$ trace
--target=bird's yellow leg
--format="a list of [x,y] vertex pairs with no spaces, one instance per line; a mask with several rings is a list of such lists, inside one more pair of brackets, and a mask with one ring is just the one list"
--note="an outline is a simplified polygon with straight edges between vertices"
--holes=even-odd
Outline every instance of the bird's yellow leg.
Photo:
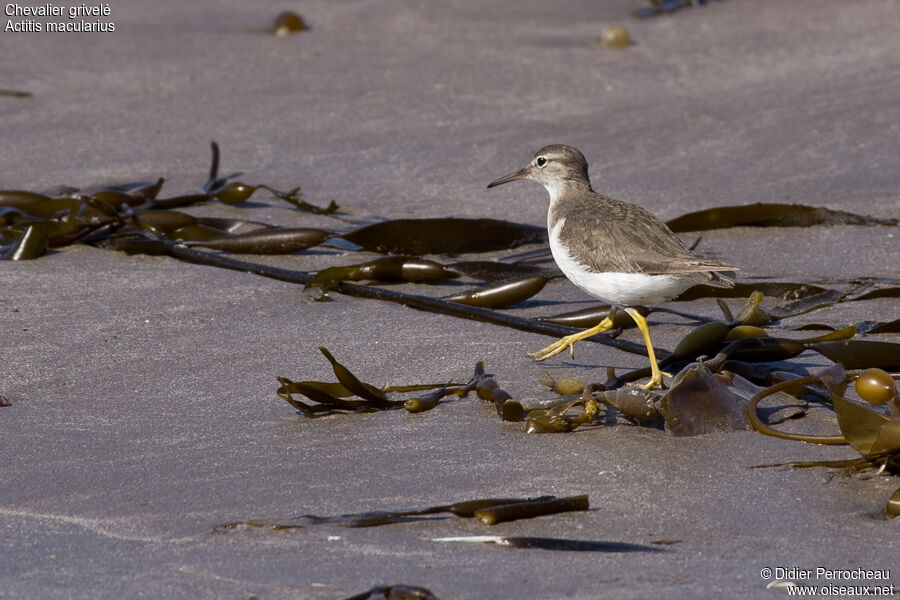
[[613,327],[613,322],[608,316],[595,326],[582,332],[566,336],[554,343],[536,352],[528,354],[528,356],[538,361],[543,361],[559,353],[568,348],[571,356],[574,356],[574,344],[579,341],[583,340],[599,333],[607,331]]
[[651,365],[651,379],[647,384],[639,386],[644,389],[649,390],[655,387],[662,387],[663,379],[663,375],[658,366],[651,340],[648,325],[646,320],[638,311],[633,308],[624,308],[632,318],[641,332],[643,336]]

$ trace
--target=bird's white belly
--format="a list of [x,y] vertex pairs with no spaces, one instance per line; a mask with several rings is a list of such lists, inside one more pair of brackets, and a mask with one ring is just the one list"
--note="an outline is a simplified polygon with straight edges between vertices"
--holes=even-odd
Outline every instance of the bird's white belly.
[[625,307],[641,304],[656,304],[670,300],[693,285],[692,280],[674,275],[658,274],[603,272],[594,272],[573,258],[559,242],[559,233],[566,220],[560,218],[550,233],[550,248],[555,261],[567,278],[578,287],[589,294],[607,303]]

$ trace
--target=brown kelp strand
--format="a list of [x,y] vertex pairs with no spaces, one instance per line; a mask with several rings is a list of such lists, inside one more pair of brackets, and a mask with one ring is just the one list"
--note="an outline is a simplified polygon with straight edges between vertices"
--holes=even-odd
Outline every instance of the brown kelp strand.
[[366,250],[389,254],[406,254],[419,256],[425,254],[458,254],[483,252],[513,248],[524,244],[546,242],[546,230],[540,227],[486,218],[476,219],[447,217],[449,218],[397,219],[375,223],[341,235],[344,239]]
[[478,510],[485,510],[499,506],[507,506],[554,499],[554,496],[544,496],[537,498],[497,498],[479,499],[444,505],[439,505],[416,509],[383,511],[373,511],[364,513],[339,515],[334,517],[318,517],[309,515],[305,517],[317,523],[333,523],[351,527],[369,527],[386,525],[409,520],[416,517],[430,518],[431,516],[447,513],[463,518],[476,518]]
[[584,424],[592,423],[596,418],[599,408],[598,404],[587,391],[581,398],[553,408],[533,410],[527,413],[525,427],[526,433],[553,433],[573,430]]
[[541,291],[549,280],[541,275],[527,275],[447,297],[443,300],[473,306],[492,308],[501,308],[517,304],[532,297]]
[[[246,228],[253,223],[234,220],[195,217],[171,209],[214,199],[229,203],[244,202],[257,188],[263,188],[305,210],[322,214],[338,209],[335,203],[324,209],[307,204],[299,199],[299,187],[283,193],[265,185],[253,186],[218,178],[218,146],[213,142],[213,157],[209,178],[202,193],[158,199],[164,179],[102,188],[91,192],[82,192],[76,188],[68,188],[55,196],[16,190],[0,191],[0,224],[18,232],[15,236],[4,232],[2,256],[23,258],[40,256],[36,241],[45,231],[49,232],[47,247],[59,247],[78,242],[102,243],[107,236],[117,234],[121,228],[137,225],[157,235],[165,235],[176,241],[196,241],[235,235],[238,228]],[[219,246],[245,252],[252,250],[259,253],[286,253],[320,243],[331,235],[307,230],[286,232],[279,229],[279,233],[247,233],[248,237],[211,242],[208,247]],[[131,232],[129,241],[118,240],[105,246],[136,253],[145,247],[148,253],[161,254],[157,242],[140,242]],[[25,237],[23,230],[31,224],[41,228],[33,230]],[[269,227],[264,224],[255,224],[259,227]],[[8,248],[14,241],[17,247]]]
[[587,495],[574,498],[558,498],[551,495],[528,498],[491,498],[471,500],[412,509],[371,511],[330,516],[304,515],[302,518],[313,524],[334,524],[356,528],[380,526],[418,519],[422,520],[446,513],[463,518],[475,518],[486,522],[480,516],[480,512],[503,508],[506,514],[512,515],[516,509],[511,507],[518,507],[520,516],[514,518],[526,518],[570,510],[586,510],[587,506],[577,508],[587,503]]
[[0,88],[0,96],[10,97],[17,98],[28,98],[32,96],[32,92],[25,91],[21,90],[17,90],[5,88]]
[[223,230],[198,223],[197,224],[185,226],[177,229],[166,234],[167,238],[177,242],[184,242],[190,240],[202,240],[221,237],[226,234]]
[[276,532],[293,531],[303,529],[304,525],[282,524],[265,522],[265,521],[250,520],[248,521],[237,521],[220,524],[214,527],[212,531],[219,534],[235,531],[263,530]]
[[753,325],[738,325],[729,330],[722,341],[725,342],[729,342],[745,338],[753,338],[770,337],[768,333],[760,327]]
[[742,226],[771,227],[804,227],[816,225],[871,225],[898,226],[898,220],[891,218],[879,218],[819,207],[794,204],[764,203],[757,203],[747,205],[718,207],[685,214],[666,223],[673,232],[699,231]]
[[[321,416],[338,412],[370,412],[379,409],[370,402],[363,400],[345,400],[322,391],[316,386],[311,386],[306,382],[296,382],[284,377],[277,377],[278,382],[282,385],[276,391],[277,395],[306,416],[310,417]],[[295,393],[304,396],[316,404],[310,404],[294,398]]]
[[857,328],[864,333],[876,334],[891,333],[900,333],[900,319],[896,319],[888,322],[866,322],[857,324]]
[[[742,325],[734,326],[725,323],[711,322],[700,326],[693,330],[681,340],[675,350],[660,363],[665,366],[681,360],[692,360],[700,356],[712,356],[722,351],[729,359],[750,362],[771,362],[790,359],[809,349],[819,351],[836,362],[846,362],[849,368],[859,368],[855,362],[872,363],[871,353],[895,348],[887,342],[853,340],[863,344],[841,345],[856,333],[856,326],[849,326],[824,335],[800,340],[772,337],[759,327]],[[848,358],[847,353],[869,348],[869,355],[861,359],[855,356]],[[890,353],[880,361],[892,363]]]
[[[479,321],[558,338],[578,331],[577,329],[515,316],[479,307],[465,305],[436,298],[375,287],[343,282],[335,286],[334,290],[345,295],[391,302],[461,318]],[[196,250],[169,242],[166,247],[171,256],[190,262],[250,273],[286,282],[306,284],[313,280],[313,275],[304,272],[239,260],[222,255]],[[625,340],[614,339],[607,336],[594,336],[586,341],[611,346],[632,354],[647,355],[643,345]],[[667,353],[664,349],[656,349],[660,352]]]
[[211,161],[208,179],[202,189],[206,199],[213,198],[228,204],[238,204],[247,200],[258,189],[266,189],[275,196],[288,202],[303,211],[315,214],[331,214],[340,208],[333,200],[325,209],[303,201],[300,197],[300,187],[296,187],[287,192],[283,192],[265,184],[251,185],[240,182],[229,182],[230,177],[220,178],[218,174],[220,157],[219,145],[214,140],[211,144]]
[[677,436],[690,436],[717,431],[749,429],[744,410],[750,396],[760,388],[736,374],[723,370],[723,366],[728,364],[725,355],[720,354],[710,361],[693,363],[687,366],[675,375],[668,390],[662,391],[634,388],[594,391],[590,394],[591,398],[613,408],[624,417],[639,424],[654,425],[661,421],[668,433]]
[[871,289],[862,290],[858,293],[850,292],[850,299],[855,300],[867,300],[881,298],[896,298],[900,297],[900,286],[891,282],[886,284],[874,284]]
[[373,386],[362,382],[347,368],[336,360],[332,354],[324,346],[318,346],[320,351],[330,363],[335,374],[341,384],[348,390],[354,394],[370,402],[377,408],[392,408],[401,405],[401,403],[389,401],[384,392]]
[[786,360],[797,356],[806,350],[808,346],[793,339],[769,337],[762,338],[756,337],[748,337],[733,341],[722,348],[721,353],[733,360],[748,362],[770,362]]
[[798,342],[807,345],[817,342],[848,340],[855,337],[859,330],[856,324],[833,330],[827,333],[816,336],[807,337],[795,340]]
[[337,203],[332,200],[327,206],[323,207],[317,206],[302,200],[299,187],[294,188],[287,192],[280,191],[268,185],[260,184],[258,188],[265,189],[275,196],[289,203],[304,212],[321,215],[328,215],[337,212],[340,207]]
[[479,361],[476,365],[472,381],[472,385],[479,398],[493,403],[498,414],[504,421],[519,421],[523,420],[525,412],[521,404],[507,392],[500,388],[499,384],[493,375],[485,373],[483,361]]
[[48,247],[49,237],[49,233],[47,229],[38,225],[31,225],[26,227],[18,239],[13,243],[7,246],[0,255],[0,260],[29,260],[37,258],[44,254]]
[[460,261],[449,264],[447,268],[477,280],[491,282],[498,282],[522,276],[544,274],[545,269],[536,266],[511,264],[493,261]]
[[101,189],[100,191],[115,191],[124,193],[131,197],[140,200],[152,200],[156,198],[161,190],[165,181],[164,177],[159,177],[155,182],[139,182],[112,186]]
[[138,226],[153,232],[164,235],[186,227],[198,224],[198,220],[195,216],[175,210],[147,210],[133,213],[128,220]]
[[398,585],[392,585],[390,586],[378,586],[374,587],[369,590],[343,600],[439,600],[439,598],[428,589],[420,586]]
[[479,510],[505,505],[527,502],[541,501],[553,499],[555,496],[543,496],[535,498],[491,498],[466,501],[459,502],[446,506],[446,511],[463,518],[471,518],[475,517],[475,513]]
[[714,355],[731,329],[731,325],[720,322],[710,322],[697,327],[684,336],[673,351],[660,362],[660,366],[666,366],[676,361],[691,360],[698,356],[705,355]]
[[473,387],[467,386],[462,388],[458,387],[452,387],[448,385],[419,396],[408,399],[404,402],[404,406],[407,411],[411,413],[417,413],[427,411],[437,406],[441,399],[451,395],[455,395],[460,398],[470,392]]
[[407,255],[394,255],[380,258],[363,263],[345,266],[331,267],[319,271],[308,285],[326,291],[332,288],[341,281],[362,281],[424,283],[433,283],[459,278],[459,273],[449,269],[436,262]]
[[757,407],[762,400],[776,393],[792,389],[803,388],[807,386],[826,386],[819,377],[808,376],[772,385],[762,390],[751,398],[745,408],[748,421],[752,428],[763,434],[788,440],[822,444],[843,444],[848,442],[844,436],[824,436],[797,434],[785,432],[775,429],[762,421],[758,416]]
[[835,362],[839,362],[849,369],[862,369],[870,367],[892,370],[900,370],[900,343],[872,340],[853,339],[845,340],[806,343],[806,347],[822,355]]
[[727,288],[709,288],[709,286],[693,286],[678,296],[677,301],[686,301],[713,297],[722,298],[738,298],[747,297],[754,292],[763,293],[766,297],[777,299],[779,305],[771,310],[781,315],[798,314],[811,310],[821,305],[829,305],[841,300],[849,292],[833,288],[826,288],[811,283],[795,282],[735,282],[733,287]]
[[[677,436],[690,436],[717,431],[749,429],[751,422],[745,411],[750,400],[762,390],[760,386],[729,370],[740,363],[728,360],[725,354],[720,354],[710,360],[689,364],[675,375],[668,390],[647,390],[629,387],[605,389],[599,383],[586,386],[580,399],[537,408],[535,403],[527,402],[523,404],[528,411],[526,427],[527,432],[538,433],[571,431],[583,425],[597,422],[599,403],[615,409],[616,413],[606,412],[607,423],[618,414],[637,424],[652,426],[663,425],[668,433]],[[775,410],[767,409],[767,420],[771,423],[804,415],[805,403],[785,394],[778,394],[780,403]],[[837,368],[838,376],[825,369],[814,381],[833,381],[842,377],[843,369]]]
[[747,334],[751,331],[750,327],[758,328],[759,324],[767,323],[769,319],[760,306],[764,297],[761,292],[754,290],[749,295],[748,299],[736,316],[732,316],[730,309],[722,303],[722,308],[729,323],[713,321],[702,324],[685,335],[673,351],[660,362],[660,366],[666,366],[678,361],[690,361],[702,356],[711,356],[716,355],[730,334],[735,339],[748,337]]
[[233,253],[268,255],[288,254],[304,250],[318,245],[325,241],[332,235],[328,232],[320,229],[310,228],[275,228],[239,234],[222,235],[203,239],[188,240],[183,243],[189,247],[198,247]]
[[[821,466],[857,470],[872,468],[900,474],[900,411],[893,411],[886,414],[868,405],[858,403],[844,397],[843,393],[849,383],[872,374],[865,372],[840,378],[830,371],[823,374],[783,382],[767,388],[752,398],[747,407],[748,416],[755,429],[767,435],[795,441],[823,444],[849,444],[860,454],[862,458],[839,461],[821,461],[788,463],[792,466],[803,467]],[[824,436],[787,433],[774,428],[761,421],[756,413],[759,402],[773,393],[800,386],[817,386],[827,389],[836,415],[841,436]],[[892,380],[900,376],[884,375]]]
[[[323,416],[341,412],[368,412],[405,407],[409,413],[423,412],[437,406],[440,400],[451,395],[461,398],[478,388],[488,376],[484,372],[483,362],[479,361],[476,365],[473,377],[468,383],[419,384],[378,388],[361,380],[339,361],[324,347],[318,348],[331,365],[338,382],[304,381],[295,381],[282,377],[277,378],[280,385],[275,393],[307,417]],[[393,399],[389,394],[423,392],[428,392],[405,400]],[[305,401],[294,397],[297,395],[305,397]]]
[[151,209],[164,210],[189,206],[196,204],[208,202],[212,196],[205,194],[186,194],[160,199],[155,199],[148,208]]
[[587,495],[579,495],[579,496],[520,502],[478,509],[474,513],[474,517],[488,525],[492,525],[503,522],[573,511],[584,511],[589,509],[589,500]]
[[[388,399],[384,392],[374,386],[362,382],[348,369],[336,360],[332,354],[324,347],[318,348],[329,361],[340,385],[350,393],[361,398],[357,400],[349,400],[335,395],[322,386],[322,382],[297,382],[281,377],[276,378],[281,385],[276,392],[278,396],[307,416],[317,416],[339,412],[367,412],[395,408],[405,405],[403,401]],[[312,404],[294,398],[297,393],[316,403]]]
[[39,204],[51,200],[49,196],[28,191],[20,190],[0,190],[0,207],[26,208],[31,205]]
[[107,186],[94,190],[89,190],[83,193],[78,192],[78,196],[86,196],[108,204],[117,210],[121,210],[128,206],[134,208],[147,206],[153,202],[161,190],[165,181],[161,176],[152,182],[136,182]]
[[663,552],[661,548],[631,543],[596,540],[588,540],[561,538],[522,536],[461,536],[438,538],[431,538],[436,542],[489,543],[511,548],[534,549],[569,552],[604,552],[608,553],[631,552]]
[[223,187],[227,184],[227,178],[220,179],[218,175],[220,159],[220,150],[217,142],[210,141],[211,161],[207,180],[202,187],[202,191],[206,194]]

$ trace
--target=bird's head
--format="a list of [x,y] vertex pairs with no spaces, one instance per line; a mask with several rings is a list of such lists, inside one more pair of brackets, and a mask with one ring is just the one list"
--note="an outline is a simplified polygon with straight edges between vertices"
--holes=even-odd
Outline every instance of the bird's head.
[[571,146],[560,144],[553,144],[541,148],[533,157],[530,163],[525,167],[491,182],[487,187],[490,188],[516,180],[531,180],[542,184],[550,193],[552,197],[556,197],[561,189],[571,185],[585,185],[589,190],[588,166],[584,155],[577,149]]

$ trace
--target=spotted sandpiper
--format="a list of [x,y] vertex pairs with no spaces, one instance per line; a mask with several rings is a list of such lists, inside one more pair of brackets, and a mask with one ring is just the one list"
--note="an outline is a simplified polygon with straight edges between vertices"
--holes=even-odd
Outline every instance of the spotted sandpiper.
[[[669,301],[691,286],[701,283],[717,287],[731,287],[734,283],[717,272],[737,270],[732,265],[695,256],[666,225],[645,209],[593,191],[588,175],[588,166],[584,155],[575,147],[554,143],[539,150],[525,168],[490,182],[489,188],[513,181],[526,179],[541,183],[549,193],[548,228],[551,252],[556,263],[569,280],[589,294],[611,305],[623,308],[633,319],[643,335],[651,364],[651,379],[643,388],[648,389],[662,385],[662,376],[655,357],[646,320],[633,306]],[[574,343],[613,328],[612,320],[607,317],[597,325],[579,333],[567,336],[529,356],[539,361],[547,359],[568,348],[574,357]]]

